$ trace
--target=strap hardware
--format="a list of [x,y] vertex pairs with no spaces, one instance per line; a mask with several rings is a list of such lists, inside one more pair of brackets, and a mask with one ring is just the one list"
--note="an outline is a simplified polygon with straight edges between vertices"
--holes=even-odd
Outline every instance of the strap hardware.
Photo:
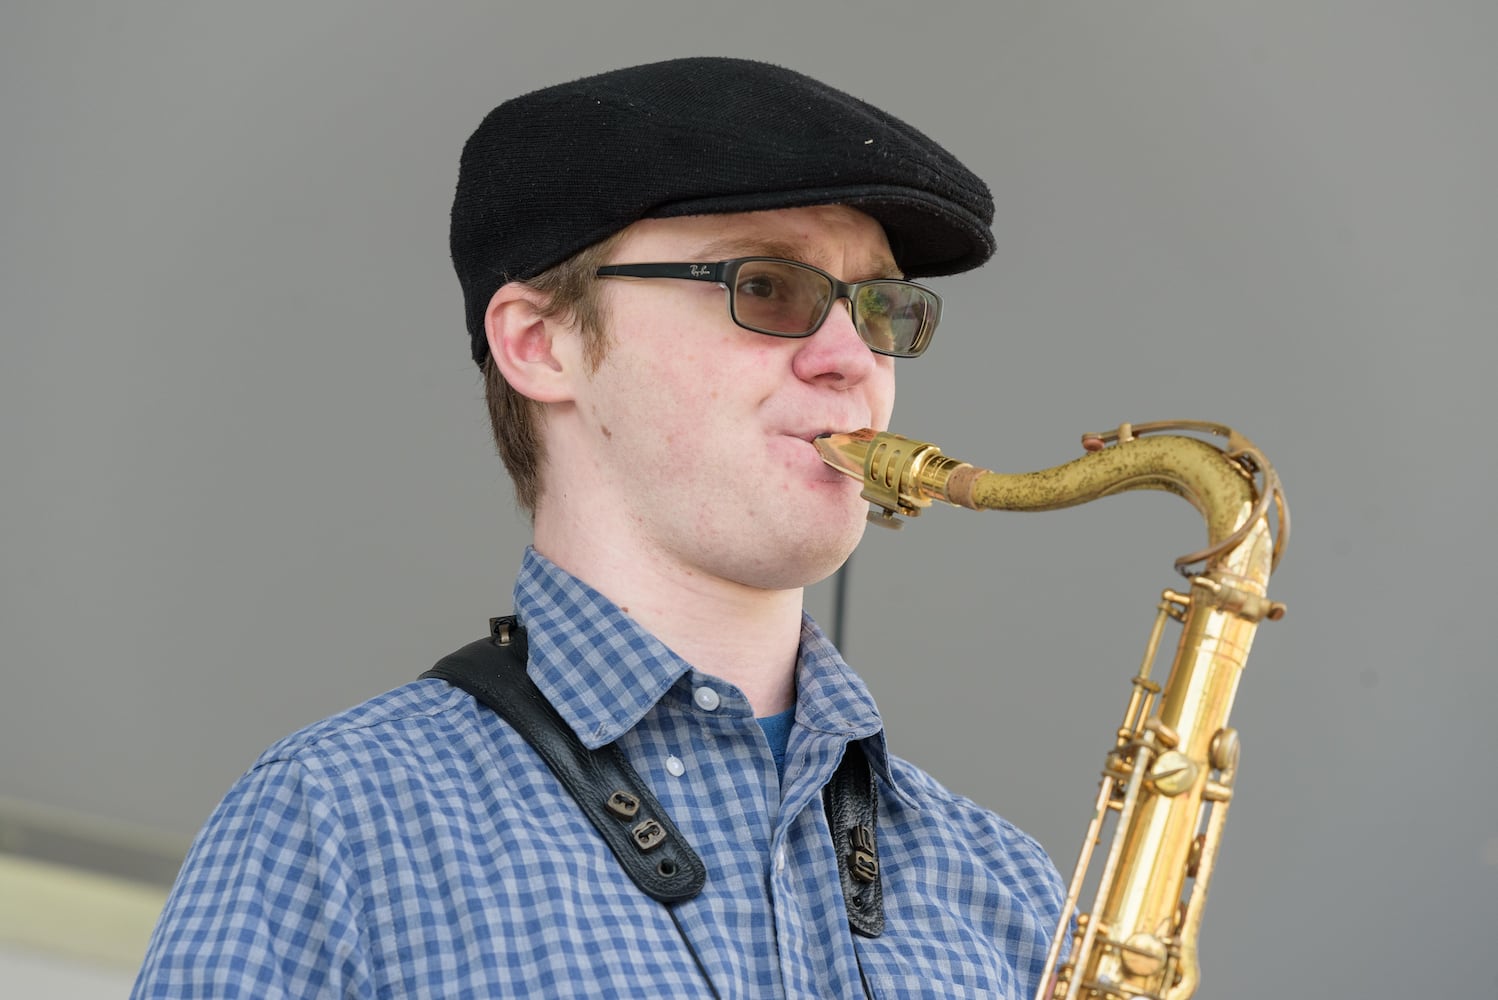
[[639,812],[640,802],[637,797],[624,790],[615,790],[609,797],[606,803],[606,808],[614,815],[623,820],[632,819]]
[[870,938],[881,936],[884,925],[883,900],[875,830],[877,819],[877,788],[867,755],[861,746],[849,744],[833,777],[824,790],[824,801],[837,855],[839,874],[850,926],[856,933]]
[[637,847],[643,852],[647,852],[661,845],[666,839],[666,832],[654,818],[648,818],[632,828],[631,834]]
[[853,848],[850,858],[851,873],[854,878],[865,883],[873,883],[879,879],[879,869],[876,847],[872,828],[867,825],[860,825],[851,829],[850,836]]

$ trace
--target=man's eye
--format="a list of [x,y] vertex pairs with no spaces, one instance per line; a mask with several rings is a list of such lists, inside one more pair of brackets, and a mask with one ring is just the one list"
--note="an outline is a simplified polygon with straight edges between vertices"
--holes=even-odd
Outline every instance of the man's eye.
[[759,298],[773,298],[777,293],[777,283],[770,277],[766,275],[742,276],[737,286],[739,294]]
[[865,287],[859,290],[859,297],[858,306],[861,313],[867,316],[888,316],[891,312],[890,300],[873,287]]

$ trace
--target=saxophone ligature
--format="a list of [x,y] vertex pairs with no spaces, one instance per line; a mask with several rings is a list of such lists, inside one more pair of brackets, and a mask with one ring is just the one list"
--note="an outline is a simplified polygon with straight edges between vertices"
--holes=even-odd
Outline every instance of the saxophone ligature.
[[[863,482],[872,521],[898,527],[898,516],[914,517],[934,500],[977,510],[1045,511],[1078,505],[1112,494],[1141,489],[1170,491],[1192,503],[1207,521],[1207,546],[1174,562],[1190,587],[1164,590],[1114,745],[1107,751],[1098,795],[1035,1000],[1186,1000],[1199,983],[1198,943],[1203,911],[1240,758],[1238,733],[1226,723],[1258,622],[1283,616],[1284,606],[1267,598],[1267,582],[1289,538],[1289,515],[1277,476],[1256,446],[1228,427],[1194,420],[1136,424],[1082,437],[1085,455],[1067,464],[1027,474],[999,474],[948,458],[930,444],[871,430],[823,436],[815,442],[826,464]],[[1168,620],[1182,626],[1177,650],[1163,686],[1149,677]],[[1095,884],[1090,910],[1078,908],[1085,887]],[[1193,434],[1224,438],[1223,448]]]

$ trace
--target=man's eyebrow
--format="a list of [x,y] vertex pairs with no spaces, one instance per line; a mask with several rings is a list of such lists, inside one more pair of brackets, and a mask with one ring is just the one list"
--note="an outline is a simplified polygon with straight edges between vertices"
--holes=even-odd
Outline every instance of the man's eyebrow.
[[[725,237],[700,247],[695,259],[705,261],[746,257],[772,257],[807,263],[825,270],[831,271],[827,261],[808,254],[805,247],[791,242],[772,238],[740,237]],[[902,278],[903,274],[893,260],[884,254],[876,253],[867,257],[856,274],[843,279],[854,281],[876,278]]]

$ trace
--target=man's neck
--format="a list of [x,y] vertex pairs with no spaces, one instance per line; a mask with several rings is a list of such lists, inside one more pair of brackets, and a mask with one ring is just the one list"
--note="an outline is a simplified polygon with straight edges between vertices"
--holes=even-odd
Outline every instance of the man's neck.
[[534,543],[536,550],[564,570],[593,587],[693,667],[731,683],[746,695],[757,717],[784,711],[794,703],[796,666],[800,642],[803,590],[762,590],[685,568],[659,552],[640,553],[597,539],[571,525],[566,530],[538,516]]

